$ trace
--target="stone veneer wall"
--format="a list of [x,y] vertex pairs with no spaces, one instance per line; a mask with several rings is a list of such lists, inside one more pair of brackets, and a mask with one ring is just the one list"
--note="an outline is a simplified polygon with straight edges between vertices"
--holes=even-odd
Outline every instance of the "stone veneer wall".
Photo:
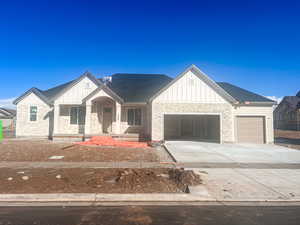
[[[59,108],[58,128],[56,134],[79,134],[79,125],[70,123],[70,111],[72,106],[70,105],[60,105]],[[76,106],[75,104],[74,106]]]
[[201,113],[206,114],[213,113],[211,114],[217,113],[221,113],[221,138],[222,142],[233,142],[233,125],[232,106],[228,103],[212,103],[214,104],[206,103],[152,103],[152,140],[156,140],[156,141],[164,139],[164,114],[179,113]]
[[[17,105],[16,128],[16,136],[19,137],[27,136],[32,137],[30,136],[41,137],[48,137],[51,132],[53,124],[53,113],[51,108],[37,97],[36,95],[32,93],[20,102]],[[30,111],[30,106],[37,106],[37,121],[29,121]]]
[[[121,133],[138,133],[142,135],[144,135],[148,132],[146,132],[148,121],[148,117],[147,110],[146,106],[132,105],[134,106],[122,106],[121,111]],[[140,126],[136,126],[128,125],[127,117],[128,109],[131,108],[141,108],[142,118],[141,124]]]

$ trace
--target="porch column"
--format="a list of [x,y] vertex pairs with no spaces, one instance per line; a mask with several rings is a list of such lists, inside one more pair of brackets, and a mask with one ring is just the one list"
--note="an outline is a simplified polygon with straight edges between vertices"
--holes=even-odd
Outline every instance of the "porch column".
[[116,133],[119,134],[121,133],[121,103],[120,105],[117,101],[116,104]]
[[60,108],[59,104],[54,104],[54,108],[53,111],[54,109],[53,118],[54,116],[53,121],[53,134],[58,134],[59,122],[59,108]]
[[86,107],[85,123],[85,134],[90,134],[91,130],[91,108],[92,108],[91,104],[87,104]]

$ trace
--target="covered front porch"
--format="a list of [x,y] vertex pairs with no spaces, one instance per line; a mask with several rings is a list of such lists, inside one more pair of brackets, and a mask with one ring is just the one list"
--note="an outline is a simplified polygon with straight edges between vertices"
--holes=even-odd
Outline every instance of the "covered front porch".
[[68,138],[84,139],[89,138],[92,136],[102,136],[107,135],[124,140],[131,140],[135,141],[148,139],[150,130],[149,127],[149,106],[146,104],[125,104],[110,96],[102,90],[98,90],[98,91],[85,98],[81,104],[60,104],[55,107],[54,112],[54,127],[53,138]]
[[109,97],[105,96],[101,96],[93,98],[89,101],[87,101],[85,107],[86,111],[85,116],[85,125],[84,134],[87,135],[120,134],[121,132],[121,104],[117,102],[113,99]]

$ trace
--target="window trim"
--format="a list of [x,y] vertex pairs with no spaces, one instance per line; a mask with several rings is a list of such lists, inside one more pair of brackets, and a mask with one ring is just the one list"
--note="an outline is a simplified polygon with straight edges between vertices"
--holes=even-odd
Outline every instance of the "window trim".
[[[82,123],[79,123],[80,119],[79,118],[80,109],[81,107],[84,108],[81,106],[71,106],[69,109],[69,116],[70,120],[69,124],[72,125],[85,125],[85,117],[84,119],[83,117],[84,123],[80,124]],[[76,123],[72,123],[71,116],[72,108],[76,108]]]
[[[127,125],[133,127],[139,127],[143,126],[143,115],[142,108],[140,107],[128,107],[126,111],[127,115],[126,114],[127,118]],[[139,125],[135,124],[135,110],[134,112],[134,118],[133,120],[134,124],[130,125],[129,122],[128,118],[129,110],[131,109],[136,110],[134,109],[140,109],[141,113],[141,120],[140,118],[141,123]]]
[[[29,117],[28,118],[29,122],[34,123],[38,121],[38,106],[34,105],[30,105],[29,108]],[[31,120],[31,108],[34,107],[36,108],[36,120]]]

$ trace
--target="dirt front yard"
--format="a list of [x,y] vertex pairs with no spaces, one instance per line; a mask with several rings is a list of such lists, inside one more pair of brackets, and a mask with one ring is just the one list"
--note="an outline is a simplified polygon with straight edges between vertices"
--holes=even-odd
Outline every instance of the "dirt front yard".
[[170,169],[166,168],[162,169],[87,169],[78,168],[58,169],[25,169],[25,170],[6,168],[1,168],[0,179],[0,194],[17,193],[171,193],[182,192],[186,190],[186,185],[196,185],[201,183],[200,177],[191,171],[187,171],[180,169]]
[[34,141],[30,140],[23,141],[10,139],[12,140],[4,140],[0,145],[0,161],[55,161],[78,162],[82,161],[101,162],[126,161],[131,162],[141,161],[148,162],[158,162],[159,158],[154,148],[131,148],[88,146],[72,145],[72,143],[57,143],[45,140]]
[[286,130],[275,130],[274,134],[275,136],[275,144],[300,150],[300,131]]

